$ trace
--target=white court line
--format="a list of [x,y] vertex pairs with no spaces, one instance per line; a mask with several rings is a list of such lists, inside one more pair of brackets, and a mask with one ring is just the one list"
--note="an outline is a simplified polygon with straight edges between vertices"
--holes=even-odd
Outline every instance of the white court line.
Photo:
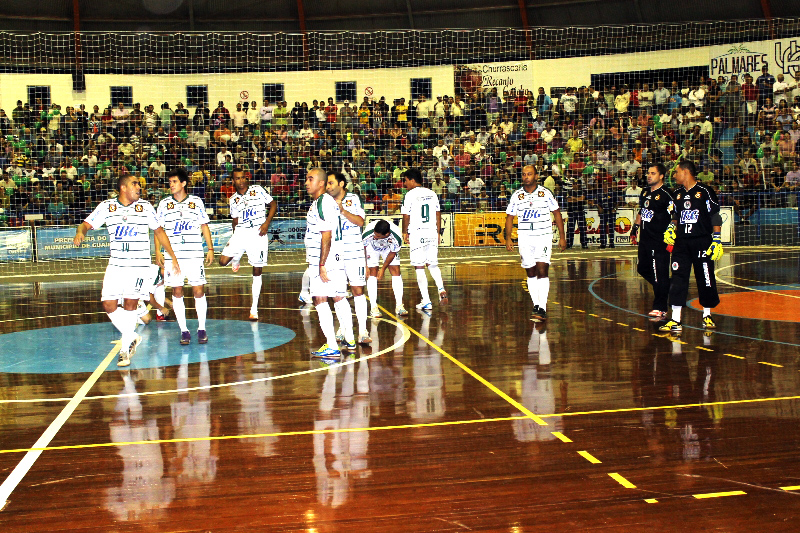
[[[95,384],[119,351],[120,347],[119,341],[115,341],[115,345],[95,370],[39,438],[31,448],[46,448],[58,432],[70,417],[89,391]],[[6,507],[10,496],[41,454],[42,450],[30,450],[23,458],[0,486],[0,512]]]
[[[718,276],[718,280],[723,283],[732,287],[750,291],[790,298],[800,299],[800,296],[796,295],[786,294],[773,291],[755,288],[736,284],[726,280],[724,278],[720,273],[726,270],[732,269],[733,267],[756,263],[775,261],[786,259],[786,257],[776,257],[778,258],[767,259],[738,263],[733,263],[715,270],[715,272]],[[735,279],[731,274],[730,279]]]

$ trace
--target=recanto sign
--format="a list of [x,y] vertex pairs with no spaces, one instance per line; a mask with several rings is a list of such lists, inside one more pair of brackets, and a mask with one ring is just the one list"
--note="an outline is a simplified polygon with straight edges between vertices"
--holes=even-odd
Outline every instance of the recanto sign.
[[526,60],[517,62],[493,63],[483,63],[455,66],[455,87],[463,93],[471,93],[479,89],[486,90],[493,88],[497,88],[499,92],[513,88],[520,90],[533,90],[533,78],[531,65]]

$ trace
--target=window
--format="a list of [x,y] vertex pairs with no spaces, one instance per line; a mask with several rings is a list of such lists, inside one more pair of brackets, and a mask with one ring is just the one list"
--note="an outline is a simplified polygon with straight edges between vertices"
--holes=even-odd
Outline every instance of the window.
[[208,107],[208,85],[186,85],[186,93],[187,107],[197,107],[201,106]]
[[411,96],[411,101],[416,101],[419,96],[423,96],[426,100],[432,100],[432,78],[413,78],[410,80]]
[[51,106],[51,99],[50,86],[27,86],[28,102],[31,106],[31,108],[36,108],[37,100],[41,99],[41,104],[47,107]]
[[117,107],[120,102],[126,107],[130,108],[133,107],[133,103],[132,86],[110,86],[111,103],[112,107]]
[[356,100],[356,81],[351,81],[349,82],[335,82],[335,99],[337,103],[346,101],[355,102]]
[[263,99],[273,104],[277,102],[284,101],[284,84],[280,83],[273,84],[271,83],[263,83],[262,86]]

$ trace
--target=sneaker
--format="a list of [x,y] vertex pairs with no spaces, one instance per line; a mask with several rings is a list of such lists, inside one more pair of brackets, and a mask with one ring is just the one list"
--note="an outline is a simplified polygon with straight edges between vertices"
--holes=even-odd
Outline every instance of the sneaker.
[[440,304],[445,305],[449,304],[449,299],[446,291],[444,290],[443,290],[439,292],[439,300]]
[[408,316],[408,311],[404,308],[405,307],[401,305],[397,307],[396,306],[395,313],[397,316]]
[[238,272],[239,268],[240,269],[240,262],[235,260],[231,262],[231,269],[233,273]]
[[198,343],[201,344],[206,344],[208,341],[208,336],[206,330],[198,330],[197,333]]
[[312,304],[313,302],[312,296],[311,296],[310,292],[302,292],[298,295],[298,299],[301,303],[308,304]]
[[420,310],[427,311],[431,311],[432,309],[432,303],[430,302],[421,302],[415,306],[417,307],[416,308]]
[[336,341],[341,343],[345,341],[345,339],[344,335],[341,330],[340,328],[336,333],[335,337]]
[[182,331],[181,335],[180,344],[183,345],[189,345],[191,341],[191,336],[189,331]]
[[142,336],[138,335],[136,337],[131,343],[128,350],[128,354],[131,358],[132,357],[134,356],[139,343],[141,343],[142,339]]
[[159,322],[165,322],[166,320],[166,316],[162,314],[157,313],[156,317],[156,321]]
[[354,338],[353,340],[347,341],[344,342],[344,347],[349,350],[354,350],[358,347],[356,343]]
[[122,367],[126,367],[130,365],[130,356],[128,352],[126,352],[120,351],[117,366]]
[[373,341],[367,332],[362,332],[359,336],[358,344],[367,345],[369,344]]
[[535,307],[532,313],[532,319],[539,322],[543,322],[547,320],[547,315],[546,311],[538,306]]
[[370,315],[371,318],[379,318],[383,316],[381,311],[380,310],[377,306],[373,306]]
[[328,344],[324,344],[320,349],[311,353],[311,357],[322,358],[337,358],[341,357],[341,352],[338,348],[331,348]]
[[255,313],[251,311],[249,315],[249,319],[251,322],[255,322],[258,321],[259,317],[258,318],[258,314],[256,311]]
[[682,327],[681,323],[673,320],[670,320],[658,328],[661,331],[666,331],[674,333],[678,333],[682,332]]
[[666,316],[666,312],[655,309],[652,309],[648,314],[649,317],[657,318]]
[[716,325],[711,316],[707,316],[703,318],[703,327],[706,329],[715,329]]

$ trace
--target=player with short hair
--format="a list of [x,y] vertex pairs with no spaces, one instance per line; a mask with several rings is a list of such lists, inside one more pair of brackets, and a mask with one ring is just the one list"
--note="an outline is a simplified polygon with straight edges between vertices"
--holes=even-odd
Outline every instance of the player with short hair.
[[410,245],[410,264],[415,267],[416,276],[422,299],[415,307],[425,312],[430,312],[432,305],[429,294],[427,276],[425,272],[426,265],[436,284],[441,304],[447,304],[449,300],[443,282],[441,271],[438,265],[438,247],[441,237],[441,214],[438,196],[431,190],[423,186],[422,173],[416,168],[409,168],[402,173],[405,188],[409,191],[404,196],[401,211],[403,218],[403,240]]
[[[178,277],[170,273],[170,260],[164,261],[160,246],[156,245],[156,264],[165,266],[165,285],[172,287],[173,310],[181,332],[180,344],[187,345],[191,342],[191,335],[186,324],[186,313],[183,295],[184,280],[187,280],[192,288],[199,325],[197,332],[198,343],[203,344],[209,342],[206,330],[207,301],[204,292],[206,282],[205,267],[211,265],[214,258],[213,243],[208,225],[209,221],[203,201],[197,196],[189,195],[186,189],[189,179],[186,169],[179,167],[168,172],[167,176],[171,195],[163,198],[158,204],[157,213],[160,222],[165,231],[182,266],[182,272]],[[208,247],[208,252],[204,253],[203,239]],[[205,266],[203,261],[205,255]]]
[[378,282],[383,276],[386,269],[390,270],[392,286],[395,298],[395,315],[400,316],[409,315],[402,303],[403,295],[403,282],[400,272],[400,263],[398,255],[402,245],[401,230],[394,224],[387,220],[379,219],[371,222],[366,226],[362,238],[362,243],[366,253],[367,274],[367,292],[371,305],[371,316],[376,319],[382,316],[377,301],[377,288]]
[[263,268],[267,263],[269,238],[266,233],[277,210],[277,203],[261,185],[251,185],[242,168],[238,166],[232,170],[233,183],[236,191],[230,198],[230,213],[232,218],[233,234],[223,250],[219,260],[221,267],[231,264],[234,272],[238,271],[241,257],[245,252],[252,267],[252,299],[249,320],[258,321],[258,302],[261,290]]
[[307,214],[305,242],[307,262],[311,268],[310,277],[310,291],[326,342],[319,350],[312,352],[312,356],[324,359],[337,358],[341,356],[335,333],[333,318],[327,298],[332,297],[334,301],[334,308],[346,341],[346,346],[350,351],[356,348],[353,330],[351,308],[346,298],[347,280],[345,272],[343,243],[340,225],[340,215],[338,205],[331,195],[325,193],[329,175],[321,168],[313,168],[308,172],[305,186],[309,195],[313,200]]
[[[345,272],[351,288],[358,326],[358,344],[368,344],[372,341],[367,330],[367,318],[368,308],[367,299],[364,293],[364,286],[366,282],[366,258],[362,243],[361,228],[363,227],[365,214],[358,196],[346,191],[347,180],[344,174],[340,172],[329,172],[327,178],[326,192],[336,201],[340,211],[340,231],[342,242],[342,250]],[[337,340],[341,341],[345,340],[341,332],[337,336]]]
[[559,235],[559,247],[562,252],[567,246],[563,221],[558,204],[550,190],[538,184],[535,166],[528,165],[522,168],[522,187],[513,193],[506,210],[505,235],[507,251],[513,251],[512,233],[513,229],[513,218],[518,218],[517,226],[518,242],[522,268],[526,270],[528,291],[533,303],[532,320],[543,323],[547,318],[546,309],[550,283],[548,275],[552,248],[552,223],[554,219]]
[[[141,339],[135,332],[137,320],[137,307],[139,299],[148,298],[151,285],[150,272],[151,264],[149,230],[153,230],[158,243],[165,248],[172,260],[172,274],[180,275],[180,266],[166,234],[159,223],[156,213],[151,204],[140,198],[141,190],[139,179],[129,174],[123,174],[117,181],[118,197],[101,202],[95,209],[77,228],[73,243],[76,247],[80,246],[89,230],[106,226],[109,233],[110,247],[110,256],[104,277],[101,298],[103,308],[121,335],[118,366],[127,366]],[[118,308],[117,303],[120,298],[124,299],[123,308]]]
[[635,236],[641,227],[638,249],[638,261],[637,272],[653,287],[654,295],[652,309],[647,315],[654,319],[666,318],[670,283],[669,276],[670,253],[663,239],[664,233],[671,221],[674,208],[674,196],[664,183],[666,169],[663,164],[659,163],[649,167],[646,177],[648,188],[642,190],[639,201],[640,209],[630,235]]
[[697,182],[695,164],[690,161],[681,161],[677,166],[675,177],[679,186],[675,192],[675,209],[672,214],[672,220],[664,234],[664,242],[672,246],[672,276],[669,294],[669,302],[672,307],[672,318],[661,326],[660,330],[679,334],[682,330],[681,313],[687,299],[690,270],[694,268],[700,303],[703,307],[703,327],[710,330],[716,327],[711,315],[711,308],[716,307],[720,301],[716,286],[714,262],[722,257],[721,230],[722,220],[716,194],[713,190]]

